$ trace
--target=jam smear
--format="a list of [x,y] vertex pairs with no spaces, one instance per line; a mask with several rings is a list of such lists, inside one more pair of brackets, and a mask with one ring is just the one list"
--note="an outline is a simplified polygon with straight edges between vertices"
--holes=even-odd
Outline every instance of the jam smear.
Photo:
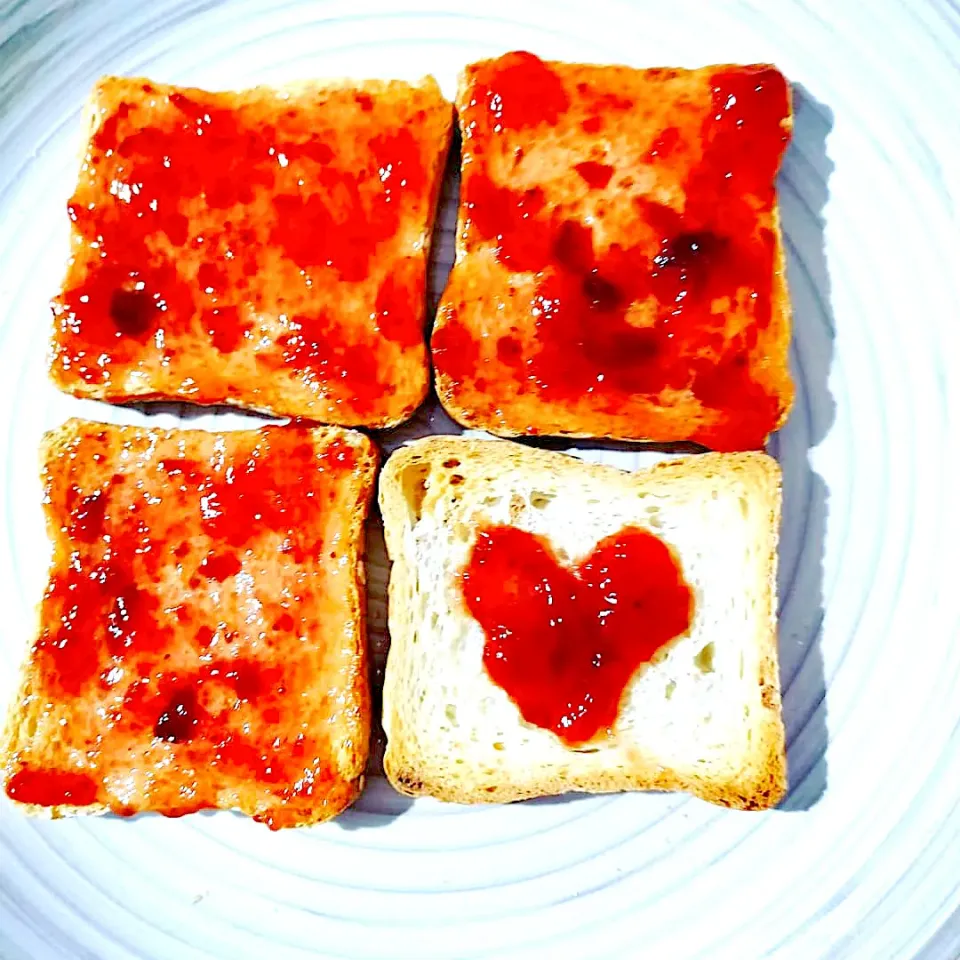
[[[67,720],[54,743],[40,744],[40,758],[25,757],[5,785],[9,796],[26,803],[87,805],[99,801],[122,815],[150,809],[176,816],[217,804],[221,790],[265,791],[280,808],[270,820],[276,826],[297,822],[324,800],[295,793],[307,769],[331,753],[325,732],[333,721],[323,703],[331,683],[319,666],[328,632],[340,643],[338,626],[324,625],[337,611],[329,606],[323,561],[346,534],[329,528],[328,509],[348,515],[353,503],[336,506],[341,483],[357,466],[355,448],[338,437],[318,447],[310,430],[295,425],[219,437],[203,434],[114,436],[112,449],[94,453],[94,437],[85,438],[71,456],[47,464],[47,510],[59,531],[50,583],[43,600],[41,633],[31,656],[36,689]],[[79,752],[89,756],[96,774],[63,772],[63,761]],[[248,548],[259,556],[249,578],[238,578]],[[112,790],[113,777],[126,784],[122,803]],[[144,770],[155,772],[152,781],[140,781]],[[94,714],[96,741],[88,740]],[[330,776],[325,789],[339,789]],[[168,606],[171,589],[179,602]],[[299,636],[311,636],[309,650]]]
[[594,161],[585,161],[574,166],[575,170],[591,189],[600,190],[606,187],[614,172],[612,166]]
[[85,543],[92,543],[102,538],[104,519],[107,503],[107,495],[103,492],[99,490],[83,498],[73,513],[71,527],[71,536]]
[[98,801],[99,791],[97,782],[87,774],[58,770],[35,770],[22,765],[8,780],[6,786],[7,795],[12,799],[25,804],[32,804],[47,807],[65,805],[82,807],[90,805]]
[[490,78],[484,97],[496,130],[520,129],[555,123],[560,115],[568,108],[570,101],[563,84],[557,73],[535,55],[525,52],[515,52],[502,57],[495,75]]
[[230,553],[210,554],[202,561],[200,569],[205,576],[213,580],[222,581],[239,573],[242,569],[242,561],[238,555]]
[[[685,138],[703,143],[703,158],[686,176],[682,211],[640,194],[632,198],[632,217],[600,248],[591,227],[572,212],[549,203],[543,188],[517,190],[492,181],[482,160],[466,168],[462,192],[468,244],[493,243],[497,258],[509,271],[535,274],[536,287],[530,305],[530,323],[521,336],[495,340],[497,362],[524,375],[504,374],[544,403],[579,404],[586,395],[599,411],[616,412],[637,397],[656,405],[664,393],[690,396],[723,415],[690,437],[719,449],[759,448],[782,414],[779,400],[753,379],[750,358],[759,334],[771,321],[775,246],[773,231],[760,221],[774,202],[773,181],[788,137],[779,126],[790,110],[785,79],[771,67],[717,72],[710,80],[710,107],[706,116],[692,114],[693,131],[671,125],[654,138],[646,163],[665,162]],[[444,304],[432,345],[437,369],[456,382],[488,380],[481,363],[482,342],[459,322],[457,304]],[[572,168],[591,190],[602,190],[612,181],[612,167],[587,159]],[[477,89],[497,89],[501,72],[511,77],[517,66],[509,55],[488,68]],[[577,94],[616,110],[632,106],[582,84]],[[581,125],[591,135],[601,126],[590,116]],[[541,119],[556,120],[551,106],[541,111]]]
[[510,696],[527,722],[552,731],[570,746],[589,742],[615,726],[624,689],[640,668],[691,627],[694,597],[671,550],[663,540],[640,528],[627,527],[599,542],[591,554],[574,567],[561,565],[546,539],[506,525],[482,529],[460,580],[465,605],[486,633],[483,660],[489,676]]
[[[158,378],[157,389],[207,403],[237,396],[234,382],[223,381],[216,365],[196,362],[205,349],[227,358],[241,350],[255,362],[244,365],[244,390],[260,389],[259,400],[278,390],[277,375],[294,380],[295,413],[309,413],[317,400],[350,408],[350,417],[371,418],[391,403],[393,374],[372,319],[380,265],[409,258],[404,283],[382,290],[394,319],[386,339],[404,347],[420,348],[425,264],[418,247],[400,236],[401,223],[427,223],[435,175],[424,134],[412,131],[391,99],[365,94],[349,104],[288,104],[276,98],[163,88],[150,100],[116,80],[118,89],[104,88],[104,114],[68,208],[74,231],[74,257],[62,291],[55,301],[55,377],[70,388],[78,380],[123,393],[124,374],[136,369]],[[284,318],[295,316],[304,327],[321,326],[323,351],[287,350],[282,329]],[[346,298],[333,293],[341,282],[364,285]],[[329,108],[337,116],[335,128],[325,123]]]
[[411,347],[423,341],[424,334],[419,306],[425,299],[425,280],[422,272],[412,258],[401,262],[383,281],[378,292],[375,309],[378,329],[384,337],[405,347]]

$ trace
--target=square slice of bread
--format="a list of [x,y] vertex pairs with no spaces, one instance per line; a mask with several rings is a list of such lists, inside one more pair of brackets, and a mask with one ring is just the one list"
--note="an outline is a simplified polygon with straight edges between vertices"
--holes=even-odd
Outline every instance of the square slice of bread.
[[432,341],[437,393],[448,412],[461,423],[503,436],[544,435],[697,442],[717,450],[758,449],[786,419],[794,394],[787,360],[791,318],[774,181],[792,128],[789,85],[772,65],[718,65],[695,69],[638,69],[542,61],[525,52],[468,65],[462,75],[456,100],[463,137],[461,192],[456,261],[440,306]]
[[6,728],[0,762],[6,795],[31,812],[53,814],[157,811],[174,817],[204,808],[233,808],[277,828],[311,823],[335,816],[359,794],[368,750],[370,713],[365,636],[363,533],[378,459],[370,439],[342,428],[271,427],[261,430],[218,433],[117,426],[73,420],[46,435],[42,448],[47,528],[54,549],[49,581],[40,609],[40,624]]
[[419,83],[343,80],[218,93],[109,76],[95,87],[86,114],[87,136],[79,179],[68,207],[72,225],[72,257],[54,308],[51,375],[58,387],[74,395],[110,400],[170,399],[202,404],[225,404],[348,426],[388,427],[409,418],[425,396],[429,381],[424,325],[426,268],[439,189],[451,133],[452,107],[429,76]]
[[[681,790],[718,804],[745,809],[768,808],[782,799],[787,781],[779,686],[776,619],[776,552],[780,507],[780,471],[775,461],[761,453],[704,454],[671,461],[633,474],[504,441],[433,438],[400,449],[385,465],[379,487],[390,560],[389,623],[391,637],[383,699],[387,776],[399,791],[459,802],[509,801],[570,791]],[[491,645],[521,634],[499,627],[491,637],[470,612],[467,587],[477,546],[489,531],[506,528],[533,535],[561,564],[582,572],[600,542],[629,530],[652,534],[668,547],[693,595],[689,628],[630,674],[614,707],[613,721],[584,743],[570,743],[557,729],[525,720],[524,707],[493,676],[488,667]],[[525,596],[507,576],[491,592],[522,599],[494,604],[505,617],[523,620],[536,592],[545,589],[559,602],[558,583],[536,575],[535,591]],[[661,614],[658,592],[644,614],[624,621],[631,644],[634,627],[638,644]],[[524,696],[550,700],[550,669],[518,678],[526,685]],[[595,657],[597,621],[579,620],[572,642],[584,641],[588,659]],[[585,672],[586,705],[602,683],[599,658]],[[550,644],[556,624],[543,621],[533,643]],[[576,655],[568,646],[555,652],[559,664]],[[624,603],[628,589],[613,587]],[[503,647],[509,660],[518,648]]]

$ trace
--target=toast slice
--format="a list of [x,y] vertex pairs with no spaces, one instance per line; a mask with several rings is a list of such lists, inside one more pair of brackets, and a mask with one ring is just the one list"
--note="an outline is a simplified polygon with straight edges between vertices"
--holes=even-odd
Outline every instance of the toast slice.
[[780,473],[776,462],[762,453],[705,454],[667,462],[633,474],[504,441],[434,438],[415,442],[391,456],[382,473],[379,493],[391,566],[389,590],[390,646],[383,697],[387,776],[399,791],[464,803],[510,801],[571,791],[682,790],[723,806],[757,810],[777,804],[786,789],[786,760],[779,687],[776,621],[776,551],[780,506]]
[[335,816],[359,794],[368,749],[370,712],[365,635],[363,524],[373,489],[377,456],[369,438],[340,428],[270,427],[262,430],[219,433],[122,427],[72,420],[45,436],[42,453],[47,529],[54,546],[50,580],[41,605],[39,634],[29,654],[0,750],[0,769],[7,796],[33,813],[53,814],[157,811],[173,817],[209,807],[236,809],[275,828],[307,824]]
[[718,450],[755,449],[785,420],[794,396],[789,368],[790,312],[774,182],[792,125],[789,89],[782,75],[771,65],[720,65],[694,69],[639,69],[542,61],[524,52],[468,65],[462,75],[456,101],[463,135],[461,196],[456,261],[440,306],[432,340],[437,392],[447,411],[462,424],[502,435],[562,435],[665,442],[694,441]]
[[95,88],[87,112],[88,139],[77,187],[68,207],[72,224],[72,258],[54,309],[51,375],[57,386],[73,395],[116,401],[163,399],[236,406],[349,426],[388,427],[409,418],[425,396],[429,379],[424,327],[426,267],[439,188],[451,134],[452,109],[431,77],[418,83],[336,80],[218,94],[135,79],[106,77]]

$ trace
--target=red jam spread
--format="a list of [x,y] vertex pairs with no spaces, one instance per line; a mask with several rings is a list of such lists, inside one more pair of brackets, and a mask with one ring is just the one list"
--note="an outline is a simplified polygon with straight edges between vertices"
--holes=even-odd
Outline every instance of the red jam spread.
[[337,422],[378,424],[401,416],[418,401],[427,380],[423,331],[425,252],[452,111],[435,86],[397,84],[373,95],[340,88],[286,98],[265,89],[222,95],[113,78],[98,87],[99,118],[68,210],[73,226],[73,259],[56,304],[53,377],[65,390],[95,396],[166,396],[204,403],[231,402]]
[[[770,67],[721,68],[708,77],[669,71],[552,67],[527,54],[513,54],[475,66],[467,92],[462,94],[465,162],[462,189],[462,240],[468,256],[454,269],[432,345],[438,373],[450,379],[454,406],[502,410],[513,433],[526,424],[554,423],[554,412],[578,407],[585,421],[556,424],[568,432],[618,435],[616,416],[631,421],[639,439],[694,439],[723,450],[760,447],[785,411],[781,393],[755,377],[765,349],[782,356],[774,362],[786,369],[786,340],[771,324],[775,267],[774,180],[788,137],[781,124],[790,112],[784,76]],[[467,280],[471,252],[490,247],[506,272],[486,276],[480,307]],[[686,402],[682,424],[663,411],[679,398]],[[574,83],[578,69],[595,79]],[[622,86],[638,98],[608,92]],[[585,429],[602,421],[607,429]]]
[[546,539],[506,525],[481,530],[460,582],[467,608],[486,633],[483,660],[489,676],[510,696],[527,722],[552,731],[566,743],[579,746],[605,734],[616,723],[624,690],[640,668],[651,661],[668,643],[690,630],[694,597],[669,546],[646,530],[629,527],[599,542],[591,554],[573,567],[561,564]]
[[8,796],[29,805],[104,806],[123,815],[150,809],[174,816],[209,807],[240,806],[275,828],[308,821],[347,788],[335,759],[342,739],[364,742],[357,714],[364,678],[352,567],[357,561],[349,533],[357,506],[357,442],[338,437],[317,440],[307,429],[288,427],[225,434],[150,431],[87,424],[45,466],[48,524],[54,539],[54,560],[41,611],[41,630],[29,660],[33,693],[20,710],[35,710],[36,697],[47,703],[35,732],[19,744],[7,773]]

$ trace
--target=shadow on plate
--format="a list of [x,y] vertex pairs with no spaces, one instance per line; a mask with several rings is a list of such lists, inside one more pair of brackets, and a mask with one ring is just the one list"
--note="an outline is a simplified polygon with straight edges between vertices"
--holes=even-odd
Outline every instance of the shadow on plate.
[[834,321],[824,235],[828,182],[833,166],[827,155],[826,142],[833,125],[833,113],[799,83],[793,85],[794,131],[779,180],[780,208],[793,313],[791,364],[798,392],[789,422],[771,442],[771,450],[783,468],[783,515],[780,546],[779,593],[780,660],[784,719],[788,743],[789,792],[779,809],[787,811],[805,811],[814,805],[826,790],[828,733],[825,674],[820,645],[824,615],[823,560],[829,492],[822,477],[811,466],[811,451],[824,439],[835,419],[835,405],[827,385],[834,351]]

